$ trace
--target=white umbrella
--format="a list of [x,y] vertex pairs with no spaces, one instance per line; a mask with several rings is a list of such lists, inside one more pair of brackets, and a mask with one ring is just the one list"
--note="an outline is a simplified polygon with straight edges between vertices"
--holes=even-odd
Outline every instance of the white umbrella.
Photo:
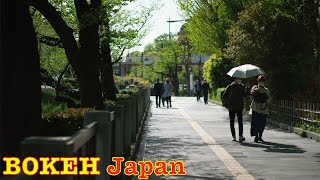
[[263,74],[266,74],[261,68],[250,64],[245,64],[231,69],[227,74],[232,77],[241,78],[248,78],[256,76]]

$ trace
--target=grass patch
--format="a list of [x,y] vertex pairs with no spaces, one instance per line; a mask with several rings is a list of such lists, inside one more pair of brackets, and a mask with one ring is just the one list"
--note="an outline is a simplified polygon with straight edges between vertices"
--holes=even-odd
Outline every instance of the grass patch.
[[296,126],[297,127],[302,129],[305,130],[317,133],[320,133],[320,121],[314,121],[316,122],[304,123],[297,123]]
[[67,104],[68,103],[63,102],[59,102],[55,100],[56,95],[55,94],[55,90],[49,89],[45,89],[47,90],[42,90],[42,99],[41,103],[42,109],[42,113],[50,113],[63,111],[67,109],[68,109]]

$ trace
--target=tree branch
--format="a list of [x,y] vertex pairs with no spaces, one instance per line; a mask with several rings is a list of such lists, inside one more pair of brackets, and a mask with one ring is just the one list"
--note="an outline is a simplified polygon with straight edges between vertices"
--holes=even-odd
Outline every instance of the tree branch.
[[169,74],[161,72],[155,71],[153,67],[150,68],[154,71],[152,72],[154,72],[158,74],[164,75],[165,76],[172,77],[173,79],[174,75],[173,75],[169,73]]
[[61,85],[61,81],[63,77],[63,76],[66,72],[69,67],[69,65],[71,64],[67,63],[60,74],[58,78],[57,85],[56,84],[57,93],[60,89]]
[[118,57],[113,63],[112,61],[112,65],[119,62],[122,58],[122,56],[126,48],[124,47],[121,52],[121,53]]
[[173,78],[174,78],[174,75],[170,74],[168,74],[161,72],[153,71],[158,74],[159,74]]
[[59,38],[52,37],[40,34],[38,34],[39,42],[40,42],[49,46],[60,47],[58,48],[63,48],[63,44],[61,42]]
[[69,62],[76,73],[78,76],[80,73],[79,67],[76,62],[78,58],[78,54],[79,48],[73,34],[73,29],[68,26],[62,17],[60,12],[58,12],[52,4],[50,4],[48,0],[29,0],[28,3],[37,9],[48,21],[54,29],[55,31],[58,35],[65,50],[65,52]]

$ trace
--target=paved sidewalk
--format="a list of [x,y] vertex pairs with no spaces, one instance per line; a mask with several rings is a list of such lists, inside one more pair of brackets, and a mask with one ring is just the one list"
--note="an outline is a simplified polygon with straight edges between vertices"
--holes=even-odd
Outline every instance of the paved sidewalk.
[[[285,132],[277,128],[267,127],[264,134],[265,143],[254,143],[252,137],[250,137],[250,122],[248,117],[245,117],[244,128],[244,134],[246,141],[242,143],[232,141],[229,125],[228,114],[227,110],[222,107],[212,104],[206,105],[202,102],[197,102],[196,98],[182,97],[173,97],[172,108],[156,108],[154,101],[155,97],[151,97],[151,111],[147,126],[147,132],[144,137],[140,149],[140,160],[150,160],[154,162],[158,160],[163,160],[167,162],[171,160],[175,161],[180,160],[185,163],[186,176],[159,176],[152,175],[148,179],[210,179],[214,180],[227,179],[258,179],[277,180],[290,179],[305,180],[309,179],[316,180],[320,180],[320,143],[309,139],[303,138],[295,134]],[[237,122],[236,124],[236,132],[238,132]]]

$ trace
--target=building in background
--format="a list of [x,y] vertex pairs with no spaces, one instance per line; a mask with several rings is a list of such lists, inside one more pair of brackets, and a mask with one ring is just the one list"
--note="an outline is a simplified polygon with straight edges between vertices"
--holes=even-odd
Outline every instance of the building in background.
[[[131,73],[131,70],[133,66],[137,66],[141,64],[142,64],[149,66],[153,66],[151,65],[155,64],[155,57],[153,56],[135,56],[127,55],[122,62],[116,63],[113,66],[113,70],[115,75],[123,76],[128,75]],[[203,55],[192,55],[191,60],[191,68],[196,66],[199,67],[199,74],[201,74],[202,69],[203,65],[209,58],[209,56]],[[184,61],[181,61],[181,64],[179,65],[179,69],[181,72],[183,68],[184,70]]]
[[143,64],[147,66],[150,66],[154,64],[155,62],[155,57],[149,56],[135,56],[127,55],[122,62],[116,63],[114,64],[113,69],[115,75],[123,76],[128,75],[131,73],[131,70],[133,66],[137,66],[141,64]]

